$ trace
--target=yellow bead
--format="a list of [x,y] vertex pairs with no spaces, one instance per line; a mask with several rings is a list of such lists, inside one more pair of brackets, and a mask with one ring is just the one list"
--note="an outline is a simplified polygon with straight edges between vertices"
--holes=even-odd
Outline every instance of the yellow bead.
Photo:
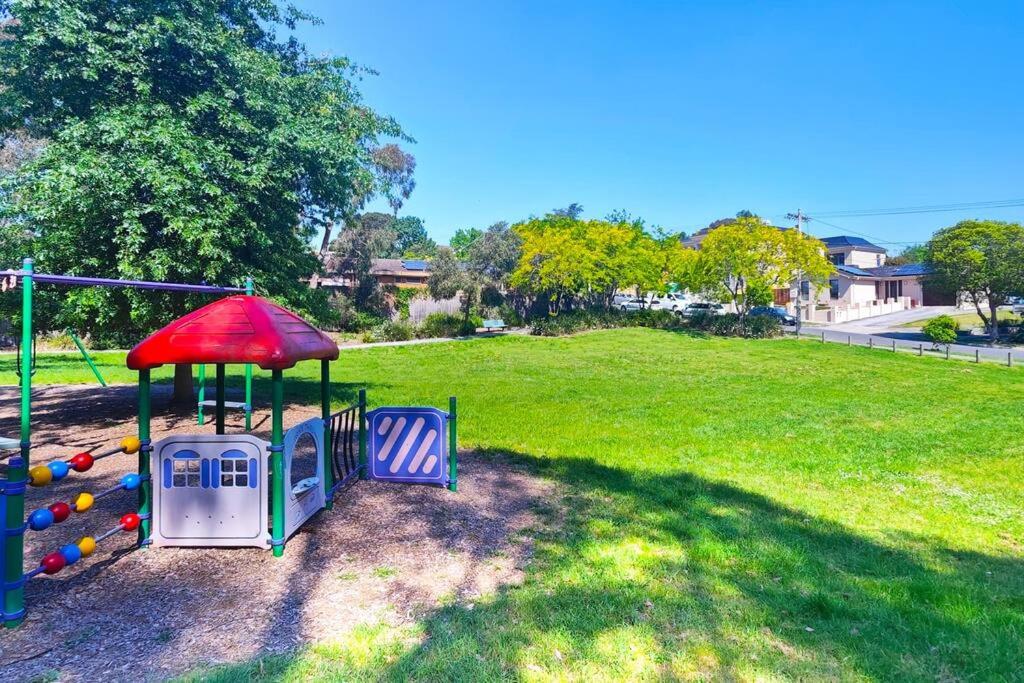
[[129,436],[122,439],[120,443],[121,449],[128,454],[133,454],[139,451],[141,444],[140,439],[134,436]]
[[94,538],[86,536],[81,538],[77,543],[77,545],[81,552],[83,557],[86,557],[92,554],[95,550],[96,546],[96,542]]
[[76,512],[82,513],[90,509],[94,502],[94,498],[92,494],[86,492],[82,492],[76,497],[74,501]]
[[43,465],[38,465],[29,469],[29,483],[33,486],[44,486],[52,481],[52,471],[47,467]]

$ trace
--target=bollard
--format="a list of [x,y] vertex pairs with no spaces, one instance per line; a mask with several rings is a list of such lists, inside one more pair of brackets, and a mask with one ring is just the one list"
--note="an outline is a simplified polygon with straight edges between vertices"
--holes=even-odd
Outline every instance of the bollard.
[[895,353],[896,353],[896,339],[892,340],[892,352]]
[[852,346],[852,336],[848,335],[848,346]]
[[979,363],[980,363],[980,350],[976,349],[975,355],[976,357],[976,364]]
[[1012,367],[1012,352],[1008,352],[1007,355],[1007,367]]
[[869,349],[871,349],[873,348],[873,338],[869,336],[869,345],[868,343]]
[[825,333],[823,330],[821,333],[821,343],[825,343]]
[[946,349],[945,359],[948,360],[950,359],[950,345],[948,345],[947,344]]
[[919,344],[918,349],[918,355],[921,356],[923,355],[923,344]]

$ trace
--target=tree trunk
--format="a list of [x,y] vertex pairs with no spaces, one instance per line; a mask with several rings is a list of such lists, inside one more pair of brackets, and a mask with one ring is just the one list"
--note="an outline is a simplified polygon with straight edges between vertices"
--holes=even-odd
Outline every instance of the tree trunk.
[[992,296],[989,296],[988,301],[991,316],[990,317],[991,342],[993,345],[997,343],[999,339],[997,311],[997,304]]
[[171,403],[177,405],[191,404],[196,400],[194,394],[193,385],[192,364],[175,364],[173,393],[171,399]]

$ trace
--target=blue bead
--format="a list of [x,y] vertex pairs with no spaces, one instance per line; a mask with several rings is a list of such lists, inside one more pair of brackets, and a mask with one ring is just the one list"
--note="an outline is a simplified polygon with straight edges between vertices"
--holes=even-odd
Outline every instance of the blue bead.
[[68,565],[73,564],[79,560],[82,556],[81,550],[76,544],[68,544],[60,548],[59,552],[64,558]]
[[60,461],[55,461],[47,464],[47,467],[51,470],[53,481],[58,481],[66,477],[69,472],[69,466],[66,462]]
[[54,517],[53,513],[46,509],[40,509],[31,513],[28,518],[29,527],[33,530],[38,531],[43,530],[51,526],[54,521]]
[[141,483],[141,479],[139,475],[134,473],[130,473],[123,476],[121,480],[121,483],[124,488],[129,491],[137,489]]

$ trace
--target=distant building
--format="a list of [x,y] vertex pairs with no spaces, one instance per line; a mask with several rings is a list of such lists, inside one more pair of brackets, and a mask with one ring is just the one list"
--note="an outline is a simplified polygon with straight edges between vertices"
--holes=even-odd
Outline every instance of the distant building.
[[[415,259],[372,259],[370,274],[382,285],[390,285],[413,288],[425,288],[430,275],[430,265],[427,261]],[[335,289],[348,289],[354,285],[354,272],[345,260],[328,257],[326,261],[326,276],[319,279],[318,286]]]

